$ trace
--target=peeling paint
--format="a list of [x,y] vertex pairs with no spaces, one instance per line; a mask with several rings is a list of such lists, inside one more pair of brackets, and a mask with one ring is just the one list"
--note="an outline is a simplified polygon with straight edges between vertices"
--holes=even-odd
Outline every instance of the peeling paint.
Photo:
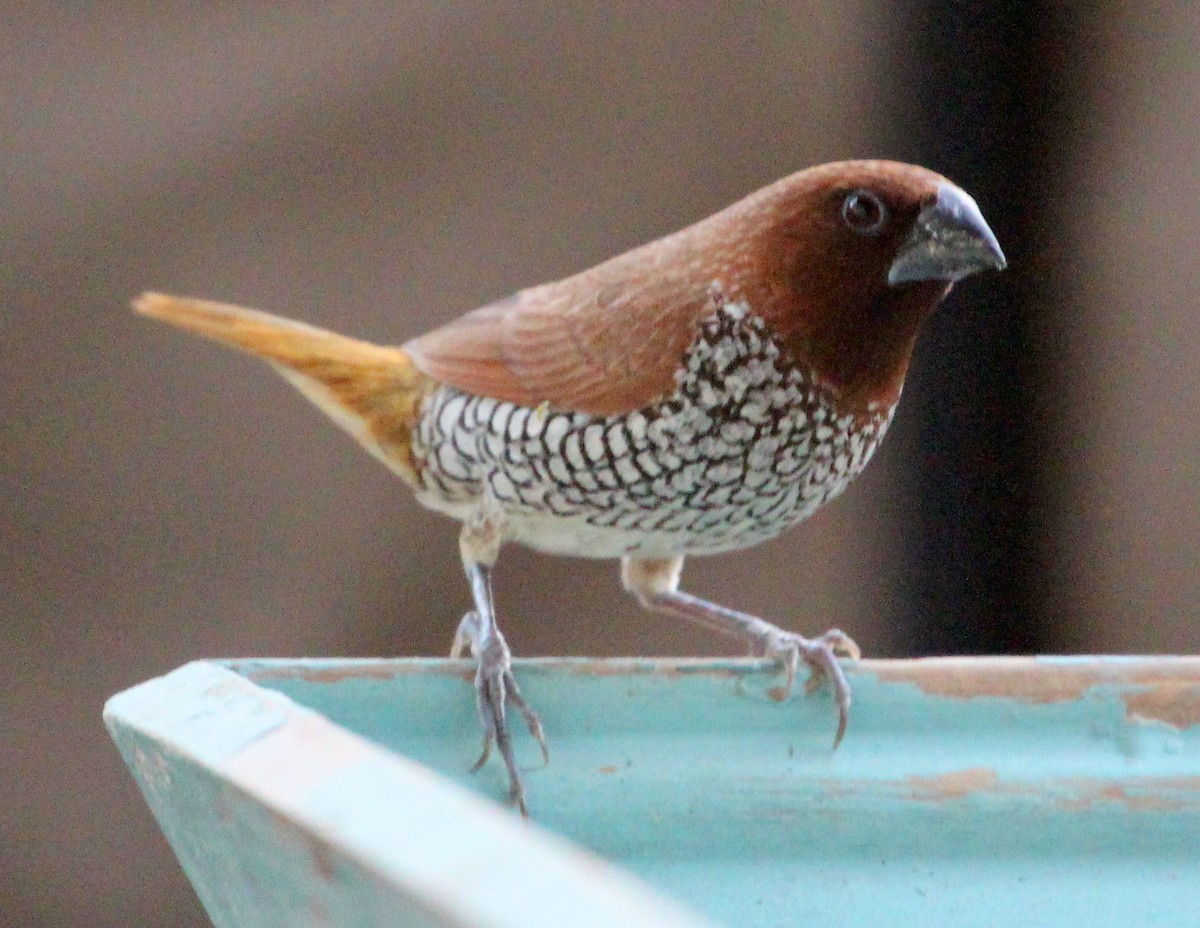
[[1200,684],[1185,683],[1164,683],[1155,688],[1121,695],[1127,709],[1127,718],[1132,722],[1154,721],[1163,723],[1180,731],[1200,724]]
[[[936,774],[912,775],[887,783],[873,779],[815,778],[784,784],[769,780],[751,781],[757,794],[790,800],[778,807],[807,807],[817,795],[824,802],[857,808],[865,799],[874,807],[882,801],[885,806],[897,801],[917,803],[952,803],[986,796],[1003,804],[1005,808],[1017,808],[1017,802],[1030,807],[1048,807],[1063,812],[1091,815],[1104,805],[1119,805],[1132,812],[1200,812],[1200,776],[1164,777],[1147,776],[1097,777],[1075,776],[1065,777],[1005,778],[993,767],[979,766]],[[802,802],[796,803],[796,796],[804,796]]]
[[1181,811],[1184,807],[1183,802],[1160,795],[1139,795],[1133,794],[1124,786],[1117,784],[1112,784],[1100,791],[1100,795],[1107,800],[1125,805],[1132,811]]
[[1060,798],[1054,803],[1058,808],[1069,811],[1089,812],[1099,803],[1115,803],[1135,812],[1194,812],[1200,809],[1200,776],[1194,777],[1127,777],[1118,782],[1088,778],[1074,778],[1063,781],[1063,785],[1074,794]]
[[1084,814],[1092,812],[1099,803],[1119,804],[1132,812],[1194,812],[1200,809],[1200,777],[1123,777],[1119,781],[1108,778],[1072,777],[1033,781],[1023,780],[1001,780],[993,768],[977,767],[931,776],[909,776],[904,781],[910,799],[922,802],[942,802],[960,800],[979,794],[986,794],[1002,799],[1024,798],[1036,803],[1047,800],[1059,810]]
[[957,800],[978,792],[996,792],[999,781],[996,771],[988,767],[976,767],[933,776],[910,776],[905,779],[905,783],[911,790],[911,799],[926,801],[936,801]]
[[[1200,688],[1200,658],[1148,659],[1117,659],[1095,658],[1072,660],[1033,658],[988,658],[969,657],[859,662],[858,668],[887,683],[910,683],[927,695],[958,699],[971,699],[979,697],[1002,697],[1029,703],[1054,703],[1078,700],[1095,686],[1109,684]],[[1196,704],[1194,718],[1200,721],[1200,703]]]

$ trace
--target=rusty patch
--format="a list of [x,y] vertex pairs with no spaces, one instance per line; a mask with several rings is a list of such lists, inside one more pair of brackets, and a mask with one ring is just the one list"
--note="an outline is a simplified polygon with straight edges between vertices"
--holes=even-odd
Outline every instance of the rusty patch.
[[1200,686],[1189,683],[1165,683],[1153,688],[1138,692],[1123,694],[1122,698],[1127,708],[1126,716],[1131,721],[1155,721],[1162,722],[1178,730],[1182,730],[1200,724]]
[[905,783],[911,790],[911,798],[923,801],[941,801],[958,800],[977,792],[993,792],[997,790],[998,777],[994,769],[986,767],[976,767],[934,776],[910,776],[905,779]]
[[903,660],[863,661],[857,666],[887,683],[911,683],[927,695],[958,699],[1001,697],[1032,703],[1052,703],[1077,700],[1094,686],[1105,684],[1141,685],[1157,687],[1170,684],[1200,686],[1200,658],[1090,659],[1068,662],[1030,658],[990,658],[968,657]]
[[619,768],[614,765],[606,765],[598,768],[597,772],[601,774],[609,774],[607,775],[615,774]]

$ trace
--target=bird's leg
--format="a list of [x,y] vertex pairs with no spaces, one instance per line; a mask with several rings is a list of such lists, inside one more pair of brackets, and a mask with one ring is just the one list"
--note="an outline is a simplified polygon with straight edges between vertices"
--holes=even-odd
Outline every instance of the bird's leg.
[[839,653],[858,660],[861,651],[851,638],[839,630],[832,629],[812,639],[782,629],[755,616],[733,610],[680,591],[679,584],[684,558],[636,559],[627,557],[622,560],[621,575],[624,588],[633,594],[645,609],[686,619],[721,633],[747,641],[754,652],[780,660],[786,672],[785,693],[791,690],[801,659],[811,668],[810,689],[824,678],[831,683],[840,718],[833,747],[840,745],[846,729],[851,698],[850,686],[837,659]]
[[481,513],[478,517],[466,520],[460,540],[464,566],[471,585],[475,608],[464,616],[457,630],[451,650],[451,658],[460,657],[465,646],[478,662],[475,684],[477,706],[483,730],[483,751],[472,770],[479,770],[489,757],[493,744],[498,747],[509,774],[511,802],[528,818],[528,813],[523,782],[516,761],[506,715],[506,704],[510,703],[521,712],[531,733],[541,748],[544,759],[548,762],[548,749],[540,719],[523,698],[511,669],[511,653],[496,623],[491,584],[491,571],[499,551],[501,533],[498,516]]

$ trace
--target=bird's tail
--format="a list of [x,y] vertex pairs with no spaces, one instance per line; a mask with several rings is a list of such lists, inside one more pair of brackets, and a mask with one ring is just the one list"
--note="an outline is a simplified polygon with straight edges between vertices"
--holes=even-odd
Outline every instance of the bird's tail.
[[167,322],[250,353],[267,361],[286,379],[385,464],[412,483],[417,479],[412,450],[412,432],[420,414],[421,401],[436,385],[417,369],[404,349],[374,345],[271,314],[232,305],[146,292],[132,303],[138,313]]

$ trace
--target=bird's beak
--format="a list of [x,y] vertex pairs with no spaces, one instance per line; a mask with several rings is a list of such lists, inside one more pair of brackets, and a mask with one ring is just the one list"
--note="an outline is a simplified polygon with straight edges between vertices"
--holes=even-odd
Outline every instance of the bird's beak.
[[992,269],[1003,270],[1007,262],[994,235],[984,219],[974,199],[953,184],[941,183],[936,200],[921,210],[912,230],[902,244],[889,270],[888,281],[889,285],[937,280],[953,282],[983,270]]

